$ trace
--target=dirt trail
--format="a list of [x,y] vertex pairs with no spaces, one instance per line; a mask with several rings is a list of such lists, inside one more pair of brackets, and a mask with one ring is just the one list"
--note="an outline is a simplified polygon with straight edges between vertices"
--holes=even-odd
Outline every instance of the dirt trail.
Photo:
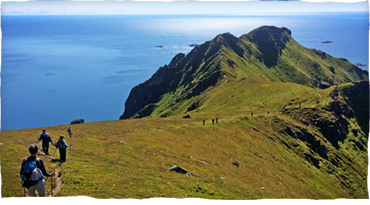
[[58,166],[55,170],[55,187],[52,191],[53,195],[57,194],[61,189],[63,185],[63,184],[60,177],[60,170],[61,166]]
[[[63,185],[62,181],[60,176],[61,176],[60,170],[61,166],[61,164],[60,163],[54,171],[55,174],[52,179],[53,179],[53,182],[51,182],[55,185],[53,189],[52,190],[53,195],[57,194],[61,189]],[[53,159],[51,160],[55,160],[55,157],[51,155],[49,155],[46,157]],[[45,157],[45,153],[43,151],[39,151],[40,156],[41,155],[44,155]]]
[[[51,182],[55,185],[53,189],[52,190],[52,195],[54,195],[58,193],[61,189],[63,185],[61,178],[61,171],[60,173],[61,166],[62,164],[60,163],[56,168],[54,171],[53,182]],[[54,156],[49,155],[48,157],[52,159],[52,160],[56,160]]]

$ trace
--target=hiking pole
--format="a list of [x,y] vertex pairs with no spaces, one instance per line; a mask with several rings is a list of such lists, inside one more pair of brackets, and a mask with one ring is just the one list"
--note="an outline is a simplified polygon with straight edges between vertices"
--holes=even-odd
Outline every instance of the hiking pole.
[[[70,149],[70,155],[72,151],[71,150],[71,146],[69,147]],[[70,140],[72,141],[72,139]],[[72,142],[70,143],[72,144]]]
[[26,197],[26,193],[25,188],[23,188],[24,190],[24,197]]
[[55,154],[56,152],[57,148],[56,146],[55,151],[53,155],[55,158]]
[[51,183],[51,189],[50,187],[51,193],[51,197],[53,197],[52,186],[52,174],[51,177],[51,181],[50,179]]
[[[51,198],[53,196],[52,187],[52,173],[51,175],[52,171],[49,172],[50,178],[50,192]],[[48,177],[47,176],[47,178],[48,178]]]

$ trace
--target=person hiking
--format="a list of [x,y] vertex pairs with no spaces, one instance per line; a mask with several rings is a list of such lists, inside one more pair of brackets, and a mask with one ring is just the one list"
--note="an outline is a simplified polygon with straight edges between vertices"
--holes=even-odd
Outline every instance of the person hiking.
[[49,143],[50,141],[53,146],[53,142],[49,134],[45,132],[47,131],[46,130],[42,130],[43,132],[38,139],[39,141],[42,140],[42,150],[44,151],[45,155],[49,155]]
[[38,152],[38,145],[36,144],[31,144],[29,147],[29,151],[31,155],[23,160],[20,172],[21,177],[22,181],[22,186],[28,189],[28,194],[33,197],[37,196],[36,192],[38,193],[39,197],[44,197],[46,193],[44,176],[52,176],[54,175],[53,171],[48,174],[45,168],[44,163],[42,159],[35,157]]
[[60,149],[59,150],[60,155],[60,159],[62,162],[66,162],[66,151],[67,147],[71,146],[73,145],[69,145],[65,142],[64,137],[65,136],[60,136],[60,138],[55,144],[56,148]]
[[69,135],[69,137],[72,137],[72,133],[71,128],[70,126],[67,131]]

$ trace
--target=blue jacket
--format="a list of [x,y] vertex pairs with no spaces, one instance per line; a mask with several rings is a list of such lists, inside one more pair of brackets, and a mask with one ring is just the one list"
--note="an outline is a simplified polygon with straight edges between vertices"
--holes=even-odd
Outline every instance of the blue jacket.
[[43,145],[44,144],[48,144],[50,141],[53,145],[53,142],[49,134],[48,133],[45,133],[41,134],[39,138],[38,139],[38,140],[42,140]]

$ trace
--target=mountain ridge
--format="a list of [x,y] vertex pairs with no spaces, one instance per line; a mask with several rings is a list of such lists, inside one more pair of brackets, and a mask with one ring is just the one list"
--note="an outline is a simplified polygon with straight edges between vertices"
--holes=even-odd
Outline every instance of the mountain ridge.
[[[263,26],[237,38],[229,33],[219,34],[215,38],[196,47],[186,55],[181,53],[176,55],[169,64],[159,68],[155,74],[145,82],[134,87],[130,93],[125,105],[125,110],[119,119],[138,118],[149,116],[159,107],[158,103],[169,95],[173,95],[171,100],[177,103],[198,96],[207,89],[212,87],[224,80],[246,79],[254,81],[259,80],[264,80],[276,82],[292,82],[318,88],[321,82],[331,85],[367,79],[368,73],[343,58],[335,58],[319,50],[305,48],[297,43],[291,36],[292,32],[286,28],[279,28],[272,26]],[[164,110],[174,108],[169,101],[167,106],[159,116],[168,116]]]

